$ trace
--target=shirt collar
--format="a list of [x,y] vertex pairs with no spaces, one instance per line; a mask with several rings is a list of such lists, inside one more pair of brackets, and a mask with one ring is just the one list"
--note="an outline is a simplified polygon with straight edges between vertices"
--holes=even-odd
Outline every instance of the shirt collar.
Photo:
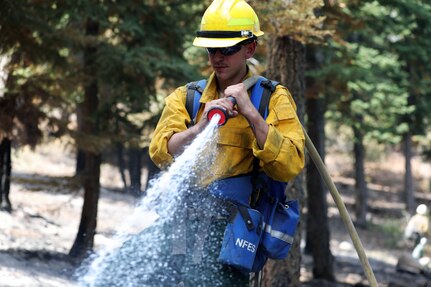
[[[215,73],[213,72],[209,77],[207,81],[207,84],[202,94],[200,101],[202,103],[206,103],[213,100],[217,98],[217,86],[215,77]],[[253,76],[248,66],[247,67],[247,73],[245,77],[244,76],[243,81],[248,78],[252,76]]]

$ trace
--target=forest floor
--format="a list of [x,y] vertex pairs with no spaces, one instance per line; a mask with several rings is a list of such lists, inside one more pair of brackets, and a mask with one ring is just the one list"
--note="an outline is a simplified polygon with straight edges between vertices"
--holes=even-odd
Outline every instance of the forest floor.
[[[82,203],[82,191],[72,177],[75,164],[67,148],[57,143],[45,146],[34,151],[26,149],[14,151],[12,184],[10,196],[13,206],[12,213],[0,210],[0,287],[74,287],[79,286],[74,275],[76,267],[67,258],[67,254],[73,244],[78,228]],[[395,153],[367,165],[367,170],[369,185],[369,224],[366,229],[358,228],[357,230],[379,285],[395,287],[431,286],[425,274],[415,274],[397,271],[396,265],[400,257],[411,252],[411,248],[402,240],[402,231],[408,219],[401,198],[403,175],[403,158]],[[312,280],[312,257],[303,253],[301,273],[302,286],[368,286],[367,280],[349,236],[330,195],[328,199],[331,236],[331,250],[335,258],[336,283]],[[121,181],[117,170],[107,165],[103,165],[101,183],[103,187],[99,204],[97,234],[95,238],[95,248],[103,248],[110,240],[126,217],[132,213],[137,202],[136,197],[121,192]],[[351,168],[351,162],[345,156],[328,154],[327,165],[353,219],[354,185]],[[415,158],[413,167],[418,195],[418,203],[430,204],[431,197],[430,184],[431,167]]]

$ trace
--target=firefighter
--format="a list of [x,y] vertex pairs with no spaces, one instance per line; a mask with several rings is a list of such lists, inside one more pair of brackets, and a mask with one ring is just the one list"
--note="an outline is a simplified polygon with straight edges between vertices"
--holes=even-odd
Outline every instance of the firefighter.
[[[200,100],[200,105],[195,124],[191,126],[192,118],[186,108],[187,86],[179,87],[166,98],[163,112],[155,130],[150,146],[150,155],[155,164],[165,169],[208,124],[207,113],[213,106],[222,107],[230,117],[229,121],[218,129],[217,155],[212,172],[204,182],[211,182],[233,178],[240,178],[252,172],[254,159],[257,158],[261,169],[270,177],[276,180],[287,182],[300,173],[304,166],[304,136],[301,125],[296,115],[296,106],[287,88],[280,85],[275,86],[268,105],[268,114],[266,121],[251,102],[249,93],[241,82],[252,76],[246,61],[254,56],[258,38],[264,34],[260,29],[259,19],[252,7],[243,0],[214,0],[204,13],[199,30],[192,44],[198,47],[206,48],[213,72],[208,78]],[[205,224],[204,243],[196,244],[196,235],[201,228],[192,227],[193,220],[189,217],[197,218],[187,211],[187,250],[182,254],[176,253],[171,263],[179,270],[181,284],[188,286],[248,286],[249,275],[217,260],[227,222],[228,221],[215,210],[204,209],[200,214],[210,214],[209,224]],[[201,246],[200,255],[196,257],[196,246]],[[234,97],[236,101],[235,106],[227,97]],[[202,216],[198,216],[200,222],[207,222]],[[198,192],[205,193],[205,187]],[[194,211],[198,212],[193,203]]]
[[404,237],[408,240],[412,241],[415,246],[421,242],[421,238],[427,237],[429,229],[429,225],[428,210],[427,206],[424,204],[419,204],[416,209],[416,214],[411,217],[408,222],[405,229],[404,233]]

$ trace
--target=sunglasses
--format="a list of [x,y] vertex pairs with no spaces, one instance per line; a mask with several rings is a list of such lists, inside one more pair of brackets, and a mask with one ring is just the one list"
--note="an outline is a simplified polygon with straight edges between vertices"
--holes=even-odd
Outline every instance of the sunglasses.
[[241,50],[242,46],[246,45],[254,41],[254,40],[251,41],[247,40],[242,42],[241,42],[233,46],[221,48],[207,48],[208,53],[212,56],[216,54],[218,50],[222,55],[226,56],[230,56],[235,54]]
[[242,45],[236,45],[234,46],[222,48],[207,48],[207,50],[210,55],[214,55],[219,51],[222,55],[226,56],[230,56],[240,51],[242,47]]

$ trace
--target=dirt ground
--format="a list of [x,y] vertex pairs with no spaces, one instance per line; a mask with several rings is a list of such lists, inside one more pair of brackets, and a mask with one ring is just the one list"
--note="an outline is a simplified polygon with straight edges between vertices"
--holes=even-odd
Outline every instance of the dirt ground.
[[[55,143],[33,151],[26,149],[14,151],[13,162],[13,174],[10,198],[13,205],[13,213],[0,210],[0,287],[78,287],[78,282],[74,276],[75,266],[68,262],[67,254],[73,243],[78,228],[82,203],[82,191],[73,179],[74,160],[66,146]],[[402,211],[404,207],[400,199],[403,175],[403,161],[401,155],[396,154],[367,166],[369,177],[370,201],[369,228],[358,230],[359,235],[380,286],[431,286],[426,275],[397,272],[396,265],[399,257],[412,251],[403,241],[400,232],[407,221],[407,215]],[[331,250],[335,258],[335,270],[337,283],[312,280],[312,259],[309,255],[303,254],[301,277],[304,286],[368,286],[367,282],[353,246],[330,195],[328,196],[331,236]],[[116,169],[103,164],[101,182],[103,186],[99,205],[97,234],[95,238],[96,249],[103,248],[115,234],[125,217],[133,212],[137,199],[133,196],[122,193],[120,177]],[[349,170],[351,163],[341,156],[328,157],[327,164],[350,212],[354,201],[354,183]],[[419,201],[428,204],[431,197],[429,187],[431,171],[430,165],[415,161],[414,166],[416,185],[419,192]]]

